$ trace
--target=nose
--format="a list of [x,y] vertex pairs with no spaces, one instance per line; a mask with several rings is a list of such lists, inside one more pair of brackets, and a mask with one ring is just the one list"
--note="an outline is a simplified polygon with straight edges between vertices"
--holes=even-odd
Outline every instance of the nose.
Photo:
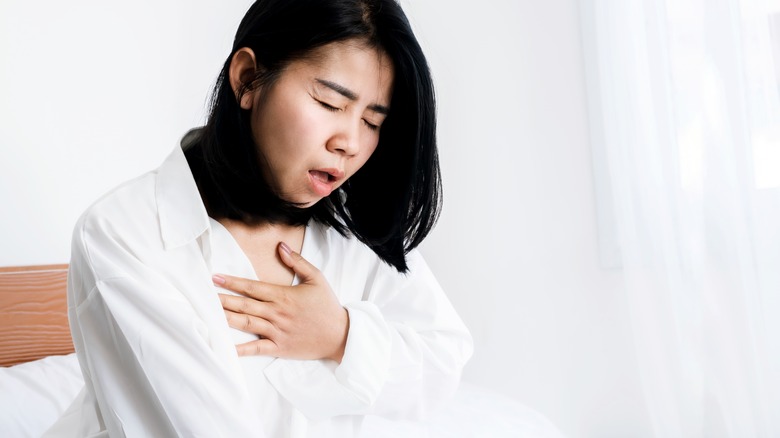
[[327,148],[332,152],[344,155],[351,156],[356,155],[359,151],[359,135],[360,121],[357,122],[351,121],[350,122],[344,123],[336,130],[328,141]]

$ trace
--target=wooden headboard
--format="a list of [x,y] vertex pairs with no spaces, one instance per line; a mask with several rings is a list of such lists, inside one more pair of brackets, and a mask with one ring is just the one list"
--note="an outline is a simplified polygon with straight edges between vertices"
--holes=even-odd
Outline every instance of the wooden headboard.
[[47,356],[68,354],[74,351],[67,318],[66,286],[68,265],[44,265],[40,266],[6,267],[0,268],[0,366],[9,366],[42,358]]

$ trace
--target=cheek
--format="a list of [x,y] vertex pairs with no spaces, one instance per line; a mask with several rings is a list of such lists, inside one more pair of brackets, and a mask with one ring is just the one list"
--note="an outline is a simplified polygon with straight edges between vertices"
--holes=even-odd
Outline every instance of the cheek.
[[356,173],[370,158],[376,150],[377,146],[377,142],[372,142],[369,144],[361,147],[361,151],[359,155],[353,160],[354,169],[352,169],[351,174]]
[[372,156],[375,152],[378,146],[379,138],[379,133],[374,133],[367,141],[365,146],[366,154],[366,160]]
[[316,128],[319,122],[316,112],[308,108],[304,105],[297,105],[297,108],[291,108],[287,111],[280,112],[280,116],[272,129],[285,133],[287,146],[299,147],[306,144],[308,139],[316,134]]

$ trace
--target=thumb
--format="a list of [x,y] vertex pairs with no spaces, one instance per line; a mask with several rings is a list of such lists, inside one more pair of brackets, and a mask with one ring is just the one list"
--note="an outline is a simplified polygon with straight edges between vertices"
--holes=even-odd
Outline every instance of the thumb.
[[285,242],[280,242],[278,246],[278,252],[283,262],[297,274],[301,282],[302,283],[309,282],[315,278],[319,270],[311,264],[298,253],[293,251]]

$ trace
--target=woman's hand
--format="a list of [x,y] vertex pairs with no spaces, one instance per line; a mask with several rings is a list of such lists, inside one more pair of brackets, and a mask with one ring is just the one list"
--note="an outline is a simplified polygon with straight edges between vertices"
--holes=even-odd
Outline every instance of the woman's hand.
[[238,355],[263,355],[299,359],[329,359],[340,362],[343,356],[349,325],[348,311],[341,305],[321,272],[283,242],[277,248],[282,261],[297,274],[300,284],[293,286],[283,286],[242,278],[216,274],[212,279],[216,285],[244,296],[237,296],[226,294],[219,294],[230,327],[258,335],[260,339],[237,346]]

